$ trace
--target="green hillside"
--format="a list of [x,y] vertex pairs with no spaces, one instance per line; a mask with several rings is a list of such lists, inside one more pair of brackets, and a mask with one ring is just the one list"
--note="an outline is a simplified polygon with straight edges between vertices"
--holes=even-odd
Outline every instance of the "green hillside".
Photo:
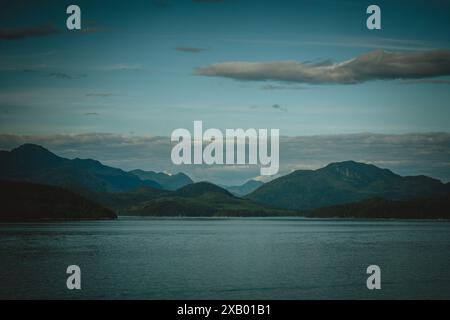
[[326,206],[355,202],[375,197],[379,197],[391,200],[404,200],[425,197],[444,196],[450,192],[450,187],[438,180],[424,176],[402,177],[389,170],[379,168],[373,165],[365,164],[352,161],[334,163],[317,170],[299,170],[266,183],[246,197],[258,203],[275,207],[296,210],[309,210]]
[[151,200],[147,201],[131,206],[122,213],[129,215],[162,216],[245,216],[249,217],[254,216],[287,216],[299,214],[292,211],[268,208],[257,204],[247,199],[238,198],[234,196],[226,190],[207,182],[201,182],[186,186],[176,191]]

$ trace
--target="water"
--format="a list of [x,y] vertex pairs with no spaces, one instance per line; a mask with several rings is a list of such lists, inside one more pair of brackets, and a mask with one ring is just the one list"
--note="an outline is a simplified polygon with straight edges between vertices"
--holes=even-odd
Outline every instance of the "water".
[[[41,299],[294,299],[450,299],[450,221],[424,221],[314,220],[295,218],[176,219],[136,218],[121,218],[116,221],[0,224],[0,299]],[[69,291],[66,287],[66,267],[73,264],[81,267],[82,291]],[[372,264],[380,265],[382,289],[371,291],[366,288],[366,267]]]

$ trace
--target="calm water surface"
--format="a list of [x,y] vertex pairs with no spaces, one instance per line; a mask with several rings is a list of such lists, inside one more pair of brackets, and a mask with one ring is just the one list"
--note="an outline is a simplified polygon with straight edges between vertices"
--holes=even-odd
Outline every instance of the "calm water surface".
[[[134,218],[122,218],[116,221],[0,224],[0,299],[54,299],[241,299],[418,299],[427,298],[450,299],[450,221],[314,220],[295,218],[174,219]],[[79,265],[82,273],[82,291],[69,291],[66,287],[66,267],[73,264]],[[380,265],[382,274],[382,290],[370,291],[366,288],[366,267],[372,264]]]

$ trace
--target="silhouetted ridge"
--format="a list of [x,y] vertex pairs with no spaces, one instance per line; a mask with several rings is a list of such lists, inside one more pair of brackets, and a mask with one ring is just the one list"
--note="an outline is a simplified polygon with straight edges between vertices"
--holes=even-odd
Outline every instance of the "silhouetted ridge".
[[[24,174],[32,170],[40,168],[48,168],[54,166],[61,165],[65,159],[58,156],[41,146],[33,144],[24,144],[12,150],[8,155],[4,154],[0,161],[2,165],[10,167],[12,162],[16,168],[21,167]],[[2,159],[7,157],[7,159]]]
[[420,197],[443,196],[450,192],[449,187],[438,180],[424,176],[414,176],[402,177],[387,169],[382,169],[370,164],[359,163],[354,161],[345,161],[330,164],[318,170],[297,170],[292,173],[274,180],[265,184],[251,193],[247,197],[255,202],[276,207],[297,210],[309,210],[321,207],[360,201],[366,199],[377,197],[393,200],[405,200]]
[[322,218],[386,218],[390,219],[394,218],[403,219],[450,219],[450,195],[444,197],[426,198],[398,201],[387,200],[380,198],[372,198],[358,202],[319,208],[312,211],[309,217]]
[[159,184],[149,180],[143,181],[134,175],[119,169],[107,166],[96,160],[88,159],[81,159],[77,158],[73,160],[68,159],[57,156],[41,146],[33,144],[25,144],[9,152],[5,151],[0,153],[0,179],[27,181],[44,184],[62,186],[75,190],[85,189],[97,192],[115,192],[126,191],[145,186],[157,188],[162,188]]
[[229,191],[233,194],[237,196],[244,196],[252,192],[263,185],[264,183],[260,181],[254,180],[248,180],[248,181],[241,185],[237,186],[224,186],[225,189]]
[[128,215],[159,216],[190,216],[194,217],[209,216],[241,216],[245,217],[258,216],[288,216],[298,214],[290,211],[268,208],[257,204],[249,200],[236,197],[226,190],[208,182],[199,182],[181,188],[176,191],[168,191],[159,197],[131,206],[122,212]]
[[105,208],[100,205],[77,194],[59,187],[42,185],[28,182],[4,181],[0,181],[0,220],[5,221],[47,220],[71,220],[94,219],[116,219],[115,212]]
[[154,181],[161,185],[163,189],[170,190],[175,190],[187,185],[193,183],[190,177],[183,173],[179,173],[172,175],[161,172],[147,171],[137,169],[129,172],[138,177],[142,180],[149,180]]
[[230,192],[214,184],[207,182],[197,182],[199,183],[194,183],[183,187],[177,190],[176,189],[175,195],[185,197],[200,196],[206,193],[217,193],[226,195],[232,197],[234,197]]

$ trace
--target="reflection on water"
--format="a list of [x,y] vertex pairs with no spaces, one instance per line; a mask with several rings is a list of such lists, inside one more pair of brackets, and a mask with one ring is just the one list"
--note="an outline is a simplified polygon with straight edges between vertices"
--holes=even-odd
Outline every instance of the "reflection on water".
[[[450,298],[450,221],[425,221],[313,220],[297,218],[172,219],[150,218],[121,218],[116,221],[44,223],[0,224],[0,298],[49,299],[57,298],[138,299],[384,299]],[[82,291],[69,291],[66,287],[66,267],[73,264],[81,266]],[[366,267],[372,264],[381,266],[382,290],[370,291],[366,288]]]

